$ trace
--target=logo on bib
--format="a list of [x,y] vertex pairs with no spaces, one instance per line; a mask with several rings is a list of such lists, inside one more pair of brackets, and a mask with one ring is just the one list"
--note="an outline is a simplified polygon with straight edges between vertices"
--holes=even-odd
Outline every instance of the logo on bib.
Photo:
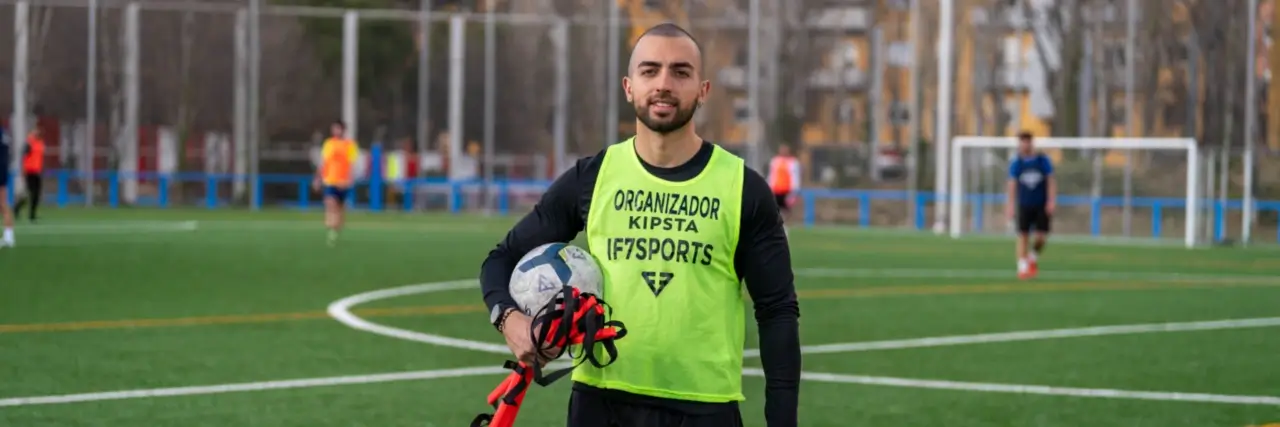
[[663,272],[643,271],[641,274],[642,278],[646,283],[657,298],[674,277],[674,274],[670,272]]

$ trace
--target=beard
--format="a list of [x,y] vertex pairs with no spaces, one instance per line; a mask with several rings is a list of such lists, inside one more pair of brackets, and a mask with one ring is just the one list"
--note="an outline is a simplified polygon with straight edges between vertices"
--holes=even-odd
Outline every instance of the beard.
[[[662,135],[668,134],[682,128],[688,124],[692,119],[701,104],[696,101],[687,108],[682,108],[679,102],[673,98],[660,98],[662,99],[652,100],[642,107],[638,102],[633,104],[637,117],[646,127],[652,131]],[[671,116],[664,118],[656,118],[650,114],[650,105],[656,102],[666,102],[676,106],[676,110]]]

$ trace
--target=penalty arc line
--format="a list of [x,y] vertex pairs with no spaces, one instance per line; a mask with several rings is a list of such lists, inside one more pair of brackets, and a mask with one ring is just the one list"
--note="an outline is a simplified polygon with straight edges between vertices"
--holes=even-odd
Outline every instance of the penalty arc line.
[[[1237,329],[1280,326],[1280,317],[1154,324],[1138,324],[981,334],[804,346],[800,350],[804,354],[845,353],[897,349],[924,348],[957,345],[1132,334]],[[906,387],[1087,397],[1266,405],[1280,405],[1280,396],[1246,396],[1193,393],[1096,389],[1007,384],[997,384],[864,376],[803,372],[802,379],[825,382],[852,383]],[[509,354],[509,349],[504,345],[461,339],[385,326],[367,321],[353,314],[350,309],[357,305],[377,300],[407,295],[476,287],[474,280],[403,286],[358,294],[335,301],[327,310],[336,320],[352,328],[401,339],[499,354]],[[761,369],[744,368],[744,376],[763,376]],[[744,358],[760,357],[759,349],[744,350]]]

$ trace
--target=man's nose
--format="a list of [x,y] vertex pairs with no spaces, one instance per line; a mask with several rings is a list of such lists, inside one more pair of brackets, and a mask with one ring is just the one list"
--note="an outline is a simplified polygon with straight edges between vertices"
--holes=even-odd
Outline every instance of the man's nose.
[[668,70],[664,70],[655,81],[656,89],[660,90],[658,91],[670,92],[674,85],[674,77],[672,76],[672,72]]

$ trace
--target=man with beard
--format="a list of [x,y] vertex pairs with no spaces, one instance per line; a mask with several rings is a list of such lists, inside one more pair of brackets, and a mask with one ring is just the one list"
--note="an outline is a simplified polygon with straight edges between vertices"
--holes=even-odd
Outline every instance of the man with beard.
[[626,324],[627,338],[617,341],[618,359],[603,369],[585,363],[575,369],[568,413],[569,427],[687,426],[741,426],[741,376],[745,332],[742,287],[744,279],[755,311],[765,379],[765,419],[770,427],[796,426],[801,359],[798,328],[799,315],[788,244],[771,189],[762,176],[744,165],[743,160],[696,134],[691,119],[708,96],[710,83],[703,78],[701,47],[687,32],[672,23],[650,28],[636,43],[622,87],[637,116],[637,135],[580,161],[555,181],[532,210],[514,226],[483,263],[480,280],[493,325],[501,331],[514,355],[525,363],[547,364],[530,339],[531,318],[518,309],[507,288],[518,259],[541,244],[572,241],[585,230],[589,249],[607,277],[600,295],[612,307],[612,318]]

